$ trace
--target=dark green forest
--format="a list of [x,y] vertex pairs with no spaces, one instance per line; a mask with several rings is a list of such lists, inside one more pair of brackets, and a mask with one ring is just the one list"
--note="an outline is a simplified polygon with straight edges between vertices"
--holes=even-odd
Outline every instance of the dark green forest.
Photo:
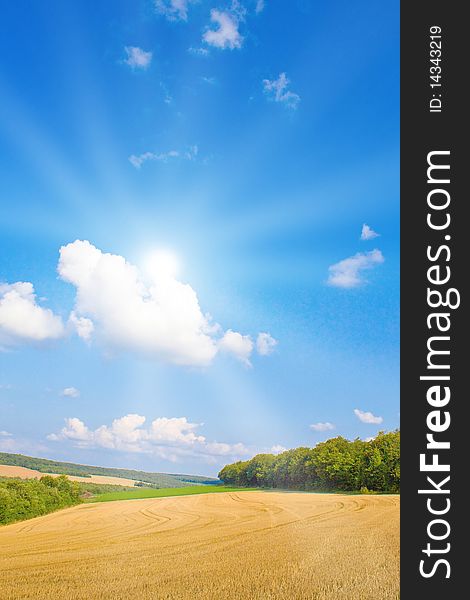
[[72,506],[81,502],[82,491],[79,484],[71,481],[65,476],[54,477],[46,475],[39,480],[33,479],[24,480],[14,479],[0,479],[0,524],[5,524],[47,514],[61,508]]
[[183,487],[188,485],[199,484],[212,484],[217,483],[217,479],[213,478],[194,475],[174,474],[170,474],[154,472],[149,472],[120,468],[111,468],[78,464],[31,457],[19,454],[7,453],[0,452],[0,464],[7,465],[21,466],[39,471],[44,473],[63,474],[74,476],[89,477],[92,475],[100,475],[118,477],[142,481],[152,487],[157,488]]
[[371,442],[358,439],[350,441],[340,436],[318,444],[314,448],[304,447],[288,450],[278,455],[266,454],[259,454],[247,461],[241,461],[225,466],[219,473],[219,477],[226,485],[299,490],[380,492],[398,492],[400,484],[400,433],[399,430],[387,433],[381,432]]

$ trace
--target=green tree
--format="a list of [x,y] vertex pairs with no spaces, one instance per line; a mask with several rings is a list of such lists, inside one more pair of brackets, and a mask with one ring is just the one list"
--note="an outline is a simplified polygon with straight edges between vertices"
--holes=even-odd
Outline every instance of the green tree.
[[372,440],[367,442],[359,439],[350,441],[340,436],[325,441],[312,448],[302,447],[286,451],[276,456],[268,454],[260,454],[247,461],[240,461],[226,466],[219,472],[219,478],[228,484],[240,486],[269,487],[287,489],[315,489],[351,491],[365,489],[381,492],[395,492],[399,490],[400,476],[400,431],[388,432],[381,432]]
[[275,456],[268,454],[259,454],[254,457],[248,462],[245,470],[246,474],[247,484],[254,487],[272,487],[273,481],[273,477],[272,466],[275,460]]

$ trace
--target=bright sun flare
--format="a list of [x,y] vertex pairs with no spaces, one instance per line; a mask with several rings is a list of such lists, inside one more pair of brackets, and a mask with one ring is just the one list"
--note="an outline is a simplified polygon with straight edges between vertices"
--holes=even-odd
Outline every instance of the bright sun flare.
[[146,258],[144,262],[144,269],[147,275],[154,279],[159,279],[163,277],[170,278],[176,277],[180,269],[180,262],[177,256],[173,252],[166,250],[157,250],[150,253]]

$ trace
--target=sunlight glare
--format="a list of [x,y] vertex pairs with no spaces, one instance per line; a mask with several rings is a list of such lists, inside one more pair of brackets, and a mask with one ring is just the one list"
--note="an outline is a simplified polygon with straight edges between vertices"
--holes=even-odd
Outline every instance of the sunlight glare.
[[177,256],[172,251],[166,250],[157,250],[150,253],[144,261],[144,270],[146,274],[154,280],[165,278],[176,278],[180,270],[180,262]]

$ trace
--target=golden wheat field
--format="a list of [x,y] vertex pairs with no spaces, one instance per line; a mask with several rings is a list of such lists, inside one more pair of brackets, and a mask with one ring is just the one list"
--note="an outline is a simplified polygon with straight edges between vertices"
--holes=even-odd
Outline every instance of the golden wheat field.
[[226,600],[396,600],[399,596],[399,496],[351,496],[247,491],[243,492],[121,501],[82,505],[45,516],[0,528],[0,597],[4,600],[36,599],[85,600],[103,599],[122,600]]

